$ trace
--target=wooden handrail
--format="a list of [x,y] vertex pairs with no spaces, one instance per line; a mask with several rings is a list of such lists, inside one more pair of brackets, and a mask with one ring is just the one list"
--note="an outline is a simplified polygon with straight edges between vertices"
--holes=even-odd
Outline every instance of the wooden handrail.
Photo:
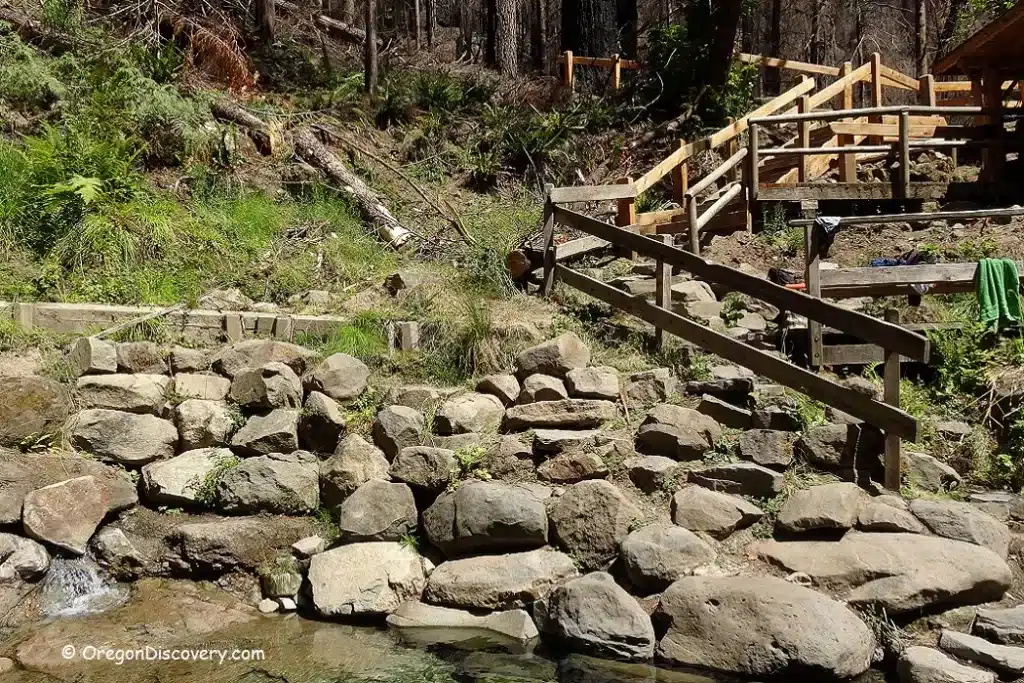
[[[993,217],[1010,217],[1024,215],[1024,208],[1005,208],[1001,209],[988,209],[942,212],[896,214],[838,217],[839,225],[844,227],[861,225],[929,221],[933,220],[956,221],[976,220]],[[804,226],[813,224],[815,219],[797,219],[790,221],[790,225],[797,226]]]
[[818,107],[838,96],[843,94],[846,88],[854,84],[862,81],[870,77],[871,71],[871,63],[866,63],[811,96],[809,102],[809,107],[813,109]]
[[835,77],[840,75],[840,68],[792,60],[744,53],[740,53],[735,56],[740,62],[758,64],[797,72]]
[[887,66],[883,65],[881,71],[884,78],[895,83],[895,87],[916,91],[920,91],[920,80],[908,76],[897,70]]
[[551,188],[549,192],[549,200],[555,204],[563,204],[581,202],[628,199],[634,198],[637,193],[633,184],[623,183],[612,185],[586,186],[571,186]]
[[853,117],[882,115],[889,114],[900,114],[905,111],[910,114],[966,115],[984,115],[986,111],[981,107],[963,107],[910,105],[908,106],[886,106],[834,111],[812,112],[804,114],[791,114],[772,116],[763,116],[749,119],[751,124],[764,125],[790,123],[796,123],[803,120],[820,121],[830,121]]
[[[615,58],[583,57],[574,55],[573,58],[575,65],[592,66],[596,66],[606,68],[613,68],[616,62]],[[639,61],[635,60],[619,59],[618,62],[620,67],[627,70],[640,69],[643,64]]]
[[749,149],[743,148],[737,152],[724,162],[707,176],[701,180],[687,191],[684,196],[688,199],[695,197],[701,194],[743,161],[749,153]]
[[699,217],[696,223],[696,228],[698,233],[727,205],[734,199],[742,193],[744,189],[742,184],[736,182],[702,214]]

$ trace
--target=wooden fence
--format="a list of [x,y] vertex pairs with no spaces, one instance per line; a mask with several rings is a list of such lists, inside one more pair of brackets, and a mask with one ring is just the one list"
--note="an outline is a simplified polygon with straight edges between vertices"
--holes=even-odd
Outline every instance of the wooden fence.
[[640,61],[623,59],[617,54],[609,58],[575,56],[572,51],[565,51],[559,61],[561,65],[563,85],[571,89],[575,87],[575,67],[580,66],[590,66],[599,67],[611,71],[611,88],[618,90],[621,86],[623,70],[639,70],[642,66]]

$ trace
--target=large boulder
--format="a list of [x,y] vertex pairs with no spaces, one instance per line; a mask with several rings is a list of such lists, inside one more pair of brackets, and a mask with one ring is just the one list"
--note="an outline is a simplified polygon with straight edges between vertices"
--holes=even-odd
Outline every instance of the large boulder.
[[431,543],[449,557],[470,553],[519,551],[546,545],[548,536],[548,518],[544,503],[529,489],[497,482],[471,481],[463,484],[456,491],[444,493],[423,513],[424,532]]
[[249,410],[270,410],[278,408],[297,408],[301,405],[302,393],[302,385],[298,376],[289,366],[279,362],[270,362],[254,368],[247,368],[236,373],[231,384],[230,397],[233,402]]
[[548,375],[537,374],[526,377],[523,381],[521,392],[516,402],[520,404],[524,404],[545,401],[555,401],[568,398],[568,393],[562,380]]
[[672,584],[662,595],[655,617],[667,629],[656,650],[659,657],[675,665],[688,666],[744,676],[768,678],[848,679],[864,673],[871,665],[875,644],[872,633],[856,614],[842,604],[816,591],[773,577],[738,576],[734,577],[686,577]]
[[314,555],[311,559],[308,575],[313,607],[320,616],[385,615],[396,610],[403,602],[419,598],[425,583],[422,559],[416,552],[397,542],[372,542],[347,545]]
[[555,585],[577,574],[576,567],[569,555],[544,548],[530,551],[500,555],[485,555],[448,561],[441,564],[431,573],[423,598],[430,603],[460,608],[490,610],[522,608],[547,595]]
[[71,406],[69,396],[61,384],[48,378],[33,376],[24,377],[0,377],[3,388],[4,397],[0,402],[0,447],[16,447],[33,438],[59,433],[70,412]]
[[839,542],[821,541],[764,542],[756,549],[760,558],[787,571],[807,574],[813,583],[839,591],[850,604],[884,608],[889,615],[901,615],[929,609],[977,604],[1000,599],[1010,585],[1010,571],[1004,560],[987,548],[940,537],[900,533],[868,533],[848,532]]
[[395,405],[384,408],[377,414],[372,427],[374,441],[383,451],[389,460],[393,460],[404,447],[421,445],[425,426],[425,416],[417,410],[403,406]]
[[910,503],[910,510],[927,528],[938,536],[980,545],[988,548],[1003,558],[1007,557],[1010,538],[1010,533],[1006,524],[969,503],[954,501],[944,501],[917,499]]
[[337,353],[328,357],[307,376],[303,379],[306,392],[318,391],[341,403],[349,402],[361,395],[366,388],[370,370],[363,362],[352,356],[342,353]]
[[505,413],[505,428],[510,431],[518,431],[535,428],[587,429],[597,427],[616,418],[618,413],[614,402],[589,399],[564,399],[557,401],[550,401],[512,406]]
[[315,353],[298,345],[280,341],[264,339],[253,339],[234,343],[217,354],[212,360],[212,367],[217,372],[231,378],[244,369],[258,367],[271,362],[280,362],[290,367],[295,374],[302,376],[318,357]]
[[857,528],[863,531],[874,532],[928,533],[926,527],[915,517],[910,513],[908,503],[897,495],[882,495],[867,500],[862,504],[857,521]]
[[333,455],[321,463],[320,476],[321,503],[327,507],[332,507],[340,504],[361,486],[372,479],[390,479],[389,471],[390,465],[383,452],[357,434],[350,434],[344,438]]
[[649,423],[641,426],[638,431],[635,444],[638,452],[650,455],[656,455],[671,458],[678,461],[701,460],[712,447],[703,433],[692,428],[656,423]]
[[911,485],[923,490],[931,492],[939,492],[954,488],[961,483],[961,477],[955,469],[931,455],[912,451],[904,451],[903,456],[903,466],[906,478]]
[[723,429],[713,418],[696,410],[671,404],[660,404],[651,409],[641,425],[665,425],[682,430],[690,430],[695,431],[702,435],[710,445],[714,445],[723,435]]
[[523,378],[536,374],[544,374],[562,378],[571,370],[585,367],[589,364],[591,353],[586,344],[573,332],[567,332],[555,338],[522,351],[517,357],[518,375]]
[[612,576],[603,572],[596,572],[566,582],[556,588],[534,608],[542,630],[571,651],[627,661],[647,661],[654,655],[655,635],[650,618],[634,597],[618,586]]
[[549,506],[549,518],[553,541],[573,556],[584,570],[592,571],[604,568],[617,557],[621,543],[635,523],[643,520],[644,514],[621,493],[615,485],[603,480],[592,480],[573,485]]
[[387,617],[387,626],[399,630],[405,639],[415,640],[419,632],[443,631],[447,638],[456,635],[455,640],[462,640],[458,635],[463,631],[467,640],[477,638],[481,632],[487,632],[490,639],[508,642],[522,647],[537,638],[539,634],[533,620],[527,612],[520,609],[495,612],[484,615],[476,615],[468,611],[430,605],[415,600],[404,603]]
[[229,379],[215,375],[205,374],[183,374],[174,375],[171,391],[174,396],[180,399],[197,399],[213,401],[222,401],[226,400],[231,389],[232,383]]
[[104,490],[94,476],[87,475],[44,487],[31,492],[24,498],[22,520],[26,534],[31,538],[54,546],[74,555],[84,555],[89,540],[108,512],[108,504]]
[[216,475],[231,466],[237,464],[237,459],[230,450],[223,448],[202,448],[185,452],[175,457],[150,463],[144,466],[141,474],[142,494],[147,503],[153,506],[163,506],[176,507],[213,504],[216,492]]
[[691,472],[688,479],[692,482],[715,490],[758,498],[770,498],[776,496],[783,489],[783,474],[752,463],[731,464],[715,465]]
[[116,410],[144,414],[159,414],[165,402],[171,380],[165,375],[101,375],[80,377],[76,385],[77,393],[84,407],[89,408]]
[[505,409],[500,399],[493,395],[470,392],[452,397],[445,401],[435,414],[434,423],[435,430],[440,434],[476,433],[493,430],[500,424]]
[[149,341],[116,343],[116,359],[119,372],[134,374],[168,374],[167,354],[161,350],[157,343]]
[[218,505],[224,510],[235,513],[252,513],[265,512],[281,514],[304,514],[319,508],[319,462],[315,455],[301,450],[287,454],[277,453],[244,459],[236,466],[224,471],[216,485]]
[[76,449],[90,453],[102,459],[109,459],[126,466],[141,465],[174,455],[179,439],[178,432],[173,423],[151,415],[140,415],[102,409],[90,409],[81,412],[71,418],[68,429],[71,445]]
[[620,384],[618,374],[614,368],[601,366],[603,367],[577,368],[569,371],[566,376],[565,385],[571,397],[616,401],[620,399]]
[[700,486],[687,486],[674,494],[671,504],[671,513],[673,522],[683,528],[706,533],[715,538],[722,539],[737,531],[748,527],[760,520],[764,514],[761,509],[742,498],[725,493],[710,490]]
[[0,584],[10,583],[15,580],[32,581],[42,578],[49,567],[50,557],[44,546],[30,539],[7,533],[0,533]]
[[250,517],[236,517],[227,519],[205,518],[201,521],[189,522],[180,525],[168,534],[167,541],[176,556],[176,568],[194,573],[203,577],[215,576],[234,570],[254,571],[279,553],[289,551],[292,544],[311,535],[314,529],[312,520],[306,517],[272,516],[263,515]]
[[225,446],[229,444],[232,436],[238,426],[237,419],[240,415],[234,411],[224,402],[195,399],[188,399],[176,406],[174,414],[180,439],[180,447],[185,450]]
[[476,387],[478,393],[494,395],[506,406],[515,403],[521,391],[521,386],[519,380],[513,375],[489,375],[480,380]]
[[231,449],[243,456],[250,456],[274,453],[290,453],[298,449],[298,424],[299,412],[295,409],[279,408],[265,415],[254,415],[232,436]]
[[78,339],[72,347],[66,359],[69,367],[76,377],[91,374],[111,374],[117,372],[117,365],[116,348],[114,344],[94,337],[83,337]]
[[737,451],[740,458],[767,467],[784,469],[792,463],[793,457],[793,439],[791,433],[781,431],[757,429],[747,431],[740,435],[737,444]]
[[629,581],[639,594],[646,595],[661,592],[677,579],[691,574],[695,568],[713,562],[717,555],[713,548],[691,531],[668,523],[655,523],[644,527],[628,535],[621,545],[621,556]]
[[346,420],[336,401],[319,392],[311,392],[306,398],[299,420],[298,431],[299,440],[302,447],[315,453],[324,454],[334,453],[342,436],[347,428]]
[[418,523],[418,514],[412,490],[406,484],[389,482],[378,479],[373,479],[363,484],[338,507],[339,538],[345,542],[382,541],[399,541],[405,536],[415,533]]
[[795,491],[783,505],[779,513],[777,525],[781,530],[792,533],[822,530],[848,530],[856,524],[861,507],[867,501],[868,495],[854,483],[830,483]]
[[986,608],[978,610],[972,628],[972,633],[997,643],[1008,645],[1024,645],[1024,604],[1011,608]]
[[392,463],[389,471],[391,478],[408,484],[431,493],[438,493],[444,490],[450,482],[458,464],[454,451],[446,449],[420,446],[403,448]]
[[963,665],[936,649],[920,646],[911,646],[904,650],[897,665],[898,683],[995,683],[995,675],[991,672]]
[[1024,675],[1024,648],[991,643],[983,638],[944,629],[940,635],[938,644],[941,649],[961,659],[993,669],[1008,680],[1016,680]]

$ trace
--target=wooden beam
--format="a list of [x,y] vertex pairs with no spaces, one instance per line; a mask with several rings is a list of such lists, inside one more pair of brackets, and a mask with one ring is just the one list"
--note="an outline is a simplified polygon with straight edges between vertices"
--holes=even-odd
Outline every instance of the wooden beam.
[[936,92],[934,75],[928,74],[921,77],[919,93],[918,97],[919,103],[925,106],[937,106]]
[[[887,430],[885,435],[884,458],[885,472],[884,476],[886,489],[896,492],[900,491],[902,470],[901,463],[901,449],[900,436]],[[900,409],[900,354],[887,348],[884,353],[886,357],[884,369],[884,397],[885,403],[897,409]],[[885,312],[886,321],[897,325],[900,320],[899,312],[894,309],[890,309]]]
[[[761,184],[758,189],[758,196],[761,201],[797,201],[810,199],[823,200],[872,200],[893,199],[892,184],[883,182],[859,183],[819,183],[811,182],[804,184]],[[946,197],[951,188],[951,184],[941,183],[915,183],[910,187],[910,199],[938,199]]]
[[[898,154],[899,169],[897,187],[900,197],[907,198],[909,194],[910,186],[910,119],[909,112],[903,112],[900,116]],[[898,368],[898,358],[896,362]]]
[[554,211],[556,205],[549,199],[554,188],[548,187],[548,199],[545,203],[543,217],[543,281],[541,287],[542,296],[549,296],[552,290],[554,282],[555,255],[554,236],[556,217]]
[[699,232],[707,225],[724,209],[743,193],[744,189],[740,183],[734,184],[711,205],[697,220],[697,231]]
[[[798,147],[809,148],[811,145],[811,120],[803,120],[798,123]],[[806,156],[801,156],[798,162],[798,182],[806,182],[809,180],[808,173],[809,163],[810,159]],[[808,96],[802,96],[798,101],[798,113],[804,114],[810,112],[810,101]],[[771,153],[766,150],[765,154]]]
[[749,150],[745,148],[736,152],[730,157],[705,177],[687,191],[686,197],[694,197],[699,195],[714,185],[720,179],[741,163],[749,155]]
[[839,69],[834,67],[793,60],[743,53],[739,53],[736,58],[743,63],[761,64],[765,66],[785,69],[801,73],[815,74],[834,77],[839,76]]
[[[759,117],[751,120],[751,124],[765,125],[791,123],[796,123],[802,120],[808,120],[823,122],[865,116],[897,116],[905,110],[913,116],[984,116],[987,112],[980,106],[945,106],[927,107],[919,105],[908,105],[904,106],[892,106],[870,107],[847,110],[812,112],[807,114],[791,113]],[[886,121],[883,119],[876,122],[882,123]]]
[[[910,137],[916,139],[949,138],[982,139],[991,135],[991,131],[987,128],[978,126],[950,126],[928,125],[910,125]],[[834,122],[829,124],[829,128],[835,133],[841,135],[854,135],[873,136],[896,139],[899,135],[899,125],[887,123],[858,123]]]
[[[998,217],[1011,217],[1024,215],[1024,207],[1016,208],[1010,208],[918,213],[890,214],[860,216],[838,217],[840,227],[864,225],[929,221],[970,221]],[[813,221],[797,219],[790,222],[791,225],[797,226],[810,225]]]
[[555,204],[563,204],[579,202],[631,199],[635,197],[637,193],[632,184],[627,183],[613,185],[562,187],[551,188],[550,201]]
[[859,312],[847,310],[778,285],[767,280],[720,264],[709,262],[688,252],[664,245],[654,239],[622,229],[560,207],[555,207],[554,211],[556,220],[582,231],[652,258],[660,258],[674,266],[679,266],[697,277],[768,302],[783,310],[787,310],[837,328],[870,342],[894,349],[910,357],[923,360],[928,358],[929,343],[926,338]]
[[870,64],[865,64],[849,73],[818,92],[811,95],[810,102],[811,109],[818,108],[844,92],[847,88],[860,81],[870,74]]
[[[839,182],[857,182],[856,163],[856,154],[847,153],[839,155]],[[852,83],[848,83],[843,90],[841,106],[843,110],[852,110],[854,106],[854,92]],[[854,138],[848,135],[840,135],[836,143],[840,146],[852,146],[857,144]],[[853,70],[852,63],[848,61],[843,64],[841,75],[848,76]]]
[[770,354],[720,334],[667,310],[658,307],[642,298],[635,297],[559,264],[556,276],[568,285],[705,349],[723,358],[748,368],[758,374],[804,393],[810,397],[837,408],[893,434],[912,440],[917,439],[918,427],[917,420],[902,410],[880,403],[861,393],[840,385]]
[[[656,264],[656,282],[655,305],[664,310],[671,310],[671,304],[672,268],[662,260],[658,260]],[[655,332],[654,345],[657,350],[664,348],[665,332],[664,328],[656,327]],[[674,238],[670,235],[662,235],[661,239],[663,244],[671,246]]]
[[920,87],[920,83],[918,79],[906,75],[899,71],[882,64],[881,69],[882,76],[888,81],[886,85],[895,84],[895,87],[915,91],[919,91]]

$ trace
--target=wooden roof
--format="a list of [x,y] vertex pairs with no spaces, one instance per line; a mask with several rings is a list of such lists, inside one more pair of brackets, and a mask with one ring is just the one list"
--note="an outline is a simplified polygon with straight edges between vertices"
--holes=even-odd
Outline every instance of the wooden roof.
[[1023,0],[979,30],[953,50],[937,61],[933,67],[933,73],[950,75],[965,74],[988,67],[993,67],[1003,72],[1013,72],[1017,75],[1024,75],[1024,2]]

